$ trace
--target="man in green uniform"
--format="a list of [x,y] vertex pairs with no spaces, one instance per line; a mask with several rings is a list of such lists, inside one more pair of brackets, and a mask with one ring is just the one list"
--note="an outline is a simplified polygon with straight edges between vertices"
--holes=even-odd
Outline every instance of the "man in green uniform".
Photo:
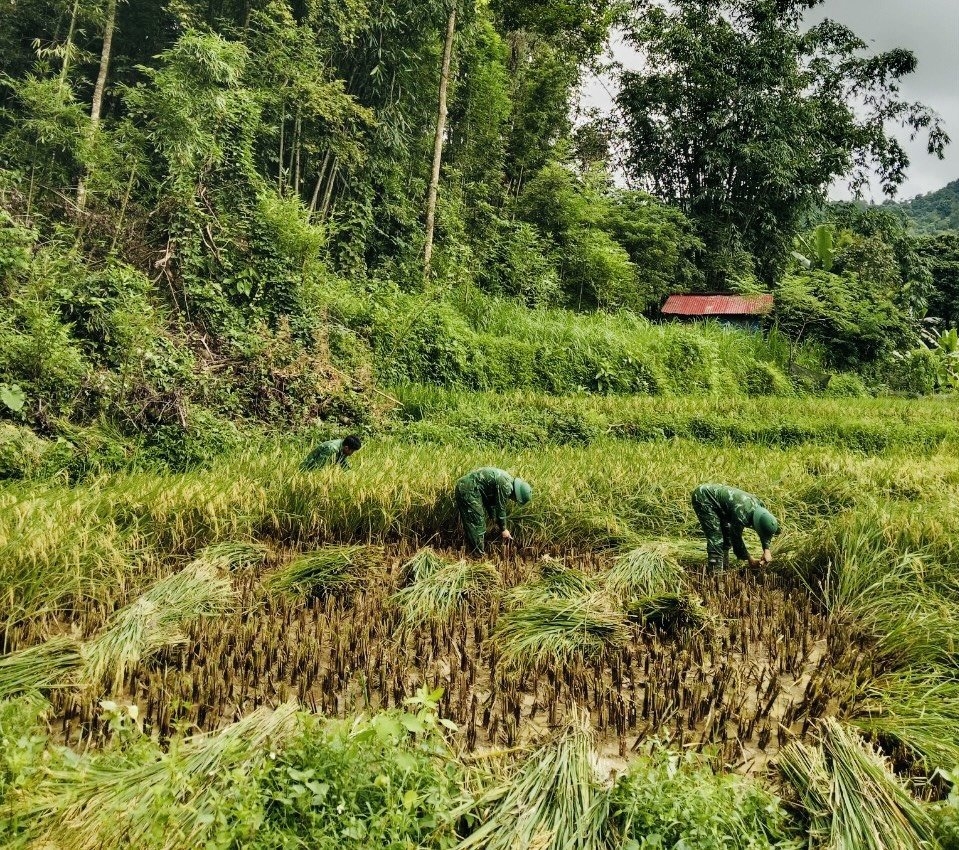
[[[770,549],[772,538],[780,531],[778,522],[757,497],[733,487],[716,484],[701,484],[693,491],[691,501],[707,540],[708,565],[711,569],[719,571],[728,566],[728,551],[731,545],[738,559],[748,561],[751,567],[772,563],[772,557]],[[748,527],[754,529],[759,537],[763,552],[761,558],[755,559],[750,555],[743,541],[743,530]]]
[[331,440],[321,443],[315,447],[303,461],[300,466],[301,471],[309,471],[318,469],[328,465],[336,464],[345,469],[351,468],[347,458],[362,447],[360,439],[353,434],[342,439]]
[[506,525],[506,504],[511,498],[524,505],[532,499],[532,489],[527,482],[498,468],[484,467],[475,470],[465,475],[456,482],[454,494],[456,503],[465,531],[472,555],[483,555],[485,550],[486,514],[492,516],[501,530],[503,540],[511,540],[512,536]]

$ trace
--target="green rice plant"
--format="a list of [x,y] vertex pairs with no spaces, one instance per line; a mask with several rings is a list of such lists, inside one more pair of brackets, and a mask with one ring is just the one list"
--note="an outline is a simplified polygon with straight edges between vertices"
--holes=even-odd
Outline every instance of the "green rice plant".
[[108,679],[113,690],[119,690],[128,669],[144,658],[164,647],[182,642],[185,638],[181,631],[182,624],[192,619],[226,613],[235,598],[229,580],[220,576],[214,568],[201,562],[195,562],[182,571],[160,581],[135,601],[116,612],[111,618],[103,632],[85,645],[82,679],[91,683],[99,683]]
[[415,572],[419,577],[391,597],[392,603],[400,607],[403,613],[404,622],[410,627],[446,622],[459,610],[484,602],[489,603],[502,584],[500,573],[493,565],[485,562],[461,561],[454,563],[444,563],[436,567],[435,559],[431,559],[429,568],[425,568],[423,561]]
[[83,661],[80,643],[68,636],[58,636],[40,644],[0,657],[0,700],[9,698],[25,692],[40,691],[67,686],[76,672],[81,668]]
[[620,606],[604,592],[595,592],[568,598],[545,598],[538,602],[532,601],[521,607],[507,611],[499,618],[493,639],[504,665],[522,669],[532,666],[570,663],[576,660],[593,658],[611,648],[621,647],[629,641],[630,633],[625,614]]
[[456,850],[514,850],[529,848],[540,850],[604,850],[613,846],[608,830],[608,796],[596,775],[592,733],[587,713],[574,717],[556,737],[530,754],[514,773],[495,785],[468,806],[466,811],[479,820],[479,825],[457,845]]
[[266,584],[271,590],[301,594],[335,593],[355,590],[369,581],[370,577],[378,571],[382,574],[382,550],[363,546],[332,546],[301,554],[271,574]]
[[710,623],[710,616],[699,599],[692,594],[688,593],[662,593],[641,597],[635,597],[626,602],[626,610],[629,617],[643,626],[654,626],[667,632],[674,632],[687,629],[698,630],[707,628]]
[[865,689],[864,700],[856,707],[856,716],[851,722],[866,734],[888,747],[895,747],[929,776],[939,770],[950,770],[959,764],[959,683],[950,671],[908,670],[872,681]]
[[597,588],[597,581],[579,568],[566,566],[563,562],[549,556],[543,556],[538,565],[538,575],[535,580],[518,585],[509,591],[506,602],[509,607],[518,607],[548,599],[570,599],[594,592]]
[[933,826],[929,815],[892,771],[881,755],[855,732],[832,719],[826,719],[818,729],[818,744],[791,743],[780,752],[778,764],[782,776],[795,792],[798,801],[808,816],[811,842],[828,850],[925,850],[932,840]]
[[673,556],[670,544],[663,542],[658,544],[648,543],[633,549],[617,558],[612,566],[603,577],[606,588],[619,598],[646,597],[668,593],[675,594],[685,585],[685,573]]
[[97,850],[104,847],[148,847],[157,850],[182,850],[203,845],[214,825],[225,795],[233,794],[237,788],[289,740],[296,730],[296,703],[286,703],[273,710],[260,708],[219,732],[172,740],[167,751],[137,747],[117,753],[109,752],[76,758],[50,770],[38,788],[20,807],[18,813],[38,843],[48,842],[65,850]]

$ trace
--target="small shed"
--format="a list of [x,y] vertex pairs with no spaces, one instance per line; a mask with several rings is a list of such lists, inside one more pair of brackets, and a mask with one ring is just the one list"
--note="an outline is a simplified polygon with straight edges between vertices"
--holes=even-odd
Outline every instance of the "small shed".
[[770,294],[748,295],[716,294],[704,294],[700,295],[670,295],[661,309],[662,318],[684,321],[693,321],[713,318],[731,326],[755,329],[759,327],[761,320],[774,309],[774,297]]

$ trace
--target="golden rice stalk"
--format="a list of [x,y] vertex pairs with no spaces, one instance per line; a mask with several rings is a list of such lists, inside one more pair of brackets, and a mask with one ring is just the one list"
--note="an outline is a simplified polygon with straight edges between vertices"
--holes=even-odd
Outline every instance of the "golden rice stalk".
[[90,683],[99,683],[109,678],[112,690],[119,690],[128,669],[144,658],[164,647],[174,645],[185,640],[180,628],[184,623],[196,618],[221,614],[229,610],[235,598],[229,580],[220,576],[215,568],[198,560],[181,571],[160,581],[135,601],[116,612],[111,618],[105,631],[85,645],[82,679]]

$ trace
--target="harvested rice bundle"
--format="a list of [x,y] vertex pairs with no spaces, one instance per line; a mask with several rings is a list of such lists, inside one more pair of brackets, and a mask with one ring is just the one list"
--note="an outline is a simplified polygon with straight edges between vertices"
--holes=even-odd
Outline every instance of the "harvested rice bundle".
[[166,850],[203,846],[225,796],[235,790],[237,777],[249,776],[292,736],[296,729],[296,703],[288,702],[273,710],[259,708],[238,722],[218,732],[176,740],[166,752],[158,751],[154,759],[145,761],[135,755],[93,754],[77,766],[50,770],[23,807],[24,821],[36,834],[39,846],[69,847],[73,850],[97,850],[104,847],[149,847]]
[[450,619],[456,611],[482,601],[489,602],[501,585],[500,575],[496,568],[485,562],[460,561],[452,564],[443,562],[436,568],[432,563],[429,569],[418,570],[419,577],[392,597],[392,601],[403,610],[404,621],[411,627],[432,623],[444,622]]
[[541,665],[568,663],[577,659],[593,658],[610,648],[621,647],[627,643],[630,634],[625,614],[620,606],[606,594],[599,592],[566,599],[546,598],[509,611],[500,617],[493,639],[501,654],[502,663],[519,668]]
[[113,690],[120,689],[126,671],[140,660],[164,647],[180,643],[185,639],[181,629],[184,623],[195,618],[218,615],[228,611],[235,599],[230,582],[209,565],[196,560],[191,566],[157,583],[135,601],[116,612],[111,618],[105,631],[84,646],[84,662],[83,679],[91,683],[100,683],[110,676]]
[[382,550],[375,547],[351,546],[335,547],[326,547],[299,555],[271,575],[266,585],[272,590],[303,594],[335,593],[354,590],[369,581],[372,575],[378,572],[382,575]]
[[832,719],[826,719],[819,728],[819,744],[811,746],[797,741],[783,749],[779,757],[779,769],[810,818],[810,837],[817,845],[833,850],[922,850],[931,844],[933,829],[929,816],[890,769],[885,759],[856,733]]
[[517,850],[522,847],[540,850],[603,850],[611,845],[608,833],[608,796],[596,775],[592,733],[586,713],[569,723],[558,736],[529,755],[514,773],[496,785],[468,808],[481,818],[481,825],[457,846],[457,850]]
[[703,629],[709,624],[709,617],[701,601],[690,593],[661,593],[630,600],[625,607],[629,617],[643,626],[654,626],[668,632],[672,632],[685,629]]
[[0,659],[0,699],[9,698],[21,693],[68,686],[72,677],[82,665],[83,660],[80,643],[67,636],[58,636],[38,645],[14,652]]
[[622,598],[644,597],[677,592],[685,585],[685,573],[672,554],[668,543],[649,543],[633,549],[617,558],[612,567],[603,577],[606,586],[610,592]]
[[563,562],[547,556],[540,561],[538,568],[538,577],[533,581],[516,586],[509,593],[506,600],[507,607],[519,607],[549,599],[569,599],[578,597],[596,591],[596,580],[580,569],[566,566]]

